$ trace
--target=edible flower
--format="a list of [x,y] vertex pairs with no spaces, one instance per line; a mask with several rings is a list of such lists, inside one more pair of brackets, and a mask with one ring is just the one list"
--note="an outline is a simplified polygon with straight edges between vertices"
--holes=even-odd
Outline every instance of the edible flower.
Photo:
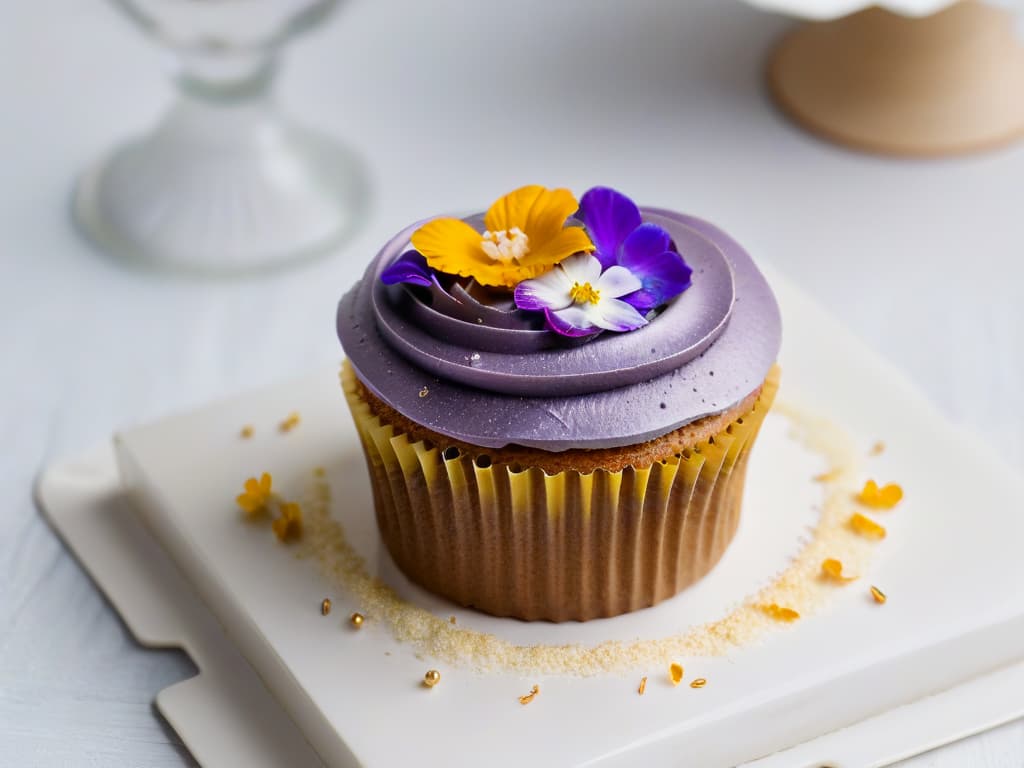
[[896,506],[903,498],[903,490],[898,484],[892,483],[879,487],[876,481],[869,479],[857,497],[858,502],[865,506],[875,509],[890,509]]
[[485,216],[485,231],[481,233],[464,221],[454,218],[438,218],[427,223],[414,232],[411,239],[413,246],[424,258],[426,265],[437,271],[473,278],[482,285],[509,288],[541,274],[576,253],[593,251],[594,246],[584,230],[577,226],[566,226],[566,222],[577,210],[579,204],[568,189],[550,189],[537,185],[528,185],[507,194],[491,205]]
[[300,505],[294,502],[281,502],[279,508],[280,516],[272,522],[272,529],[280,541],[284,542],[300,536],[302,531],[302,513]]
[[236,502],[247,514],[252,515],[266,511],[267,505],[271,497],[272,489],[272,476],[268,473],[264,472],[258,480],[254,477],[247,479],[244,484],[244,492],[236,496]]
[[885,538],[887,534],[885,527],[868,517],[856,511],[850,518],[849,523],[852,529],[859,534],[869,537],[879,539]]
[[821,567],[823,576],[840,583],[848,582],[856,580],[856,577],[843,575],[844,566],[840,560],[832,558],[828,558],[823,561]]
[[561,335],[575,337],[591,335],[602,330],[627,331],[646,325],[648,321],[636,308],[620,298],[642,289],[641,280],[623,266],[615,265],[603,269],[600,261],[594,256],[585,253],[572,256],[537,278],[521,282],[515,289],[514,298],[517,309],[543,311],[549,327]]
[[616,264],[625,267],[642,282],[641,288],[623,299],[643,314],[665,303],[690,287],[692,270],[676,250],[667,231],[656,224],[642,222],[640,211],[632,200],[616,190],[606,187],[594,187],[586,192],[581,199],[578,215],[596,247],[595,255],[605,270]]
[[430,287],[432,283],[436,281],[436,275],[429,267],[423,255],[413,249],[406,252],[382,272],[380,278],[384,284],[389,285],[400,283],[406,283],[426,287]]

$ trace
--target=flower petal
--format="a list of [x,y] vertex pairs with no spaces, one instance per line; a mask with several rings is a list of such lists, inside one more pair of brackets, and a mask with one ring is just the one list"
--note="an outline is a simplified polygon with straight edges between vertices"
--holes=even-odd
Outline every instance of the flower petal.
[[485,225],[488,230],[494,232],[518,227],[529,235],[525,228],[531,210],[549,191],[541,185],[528,185],[517,189],[501,197],[492,204],[485,215]]
[[603,329],[620,332],[630,331],[645,325],[649,322],[632,306],[623,300],[603,298],[598,304],[588,305],[586,309],[587,319],[592,323]]
[[436,271],[477,278],[479,282],[489,285],[504,285],[500,278],[502,264],[491,260],[481,248],[482,236],[471,226],[462,220],[451,218],[439,218],[428,222],[414,232],[411,238],[414,248],[423,255],[428,265]]
[[[519,225],[530,239],[531,248],[543,248],[546,242],[554,238],[565,228],[566,222],[578,209],[579,204],[574,195],[567,189],[561,188],[546,191],[539,196],[530,210],[524,224]],[[583,246],[575,250],[585,250]],[[591,242],[587,239],[588,247]]]
[[558,265],[568,278],[570,289],[573,283],[590,283],[595,286],[601,276],[602,269],[600,263],[596,257],[589,254],[581,253],[569,257]]
[[601,300],[614,299],[642,289],[642,281],[626,268],[616,265],[609,268],[602,273],[594,286],[600,292]]
[[570,190],[562,188],[550,190],[540,185],[528,185],[513,191],[495,201],[485,214],[485,226],[490,231],[509,230],[518,226],[530,239],[532,248],[552,238],[564,227],[567,220],[578,208],[578,202]]
[[641,217],[638,208],[629,198],[615,190],[607,187],[594,187],[586,192],[580,200],[579,214],[597,250],[598,257],[606,268],[617,263],[619,248],[632,231],[641,225]]
[[271,492],[272,484],[272,476],[265,471],[261,476],[259,483],[260,489],[265,496]]
[[545,310],[545,315],[549,328],[559,334],[568,337],[580,337],[592,335],[600,331],[600,328],[594,326],[589,320],[585,311],[579,305],[573,305],[564,309],[558,310]]
[[559,265],[539,277],[521,282],[516,287],[514,293],[515,304],[518,309],[539,311],[547,309],[556,310],[568,307],[573,301],[570,294],[573,282]]
[[428,266],[426,260],[422,254],[414,250],[410,250],[401,255],[395,262],[382,271],[380,278],[383,283],[389,285],[404,283],[430,287],[434,278],[433,272]]
[[252,513],[258,510],[262,505],[250,495],[242,493],[236,497],[236,503],[244,512]]
[[681,255],[670,249],[671,245],[670,237],[666,231],[654,224],[643,224],[629,236],[623,246],[620,262],[643,282],[642,290],[624,298],[641,312],[645,312],[670,300],[691,286],[692,271]]
[[559,230],[551,237],[545,240],[535,240],[531,234],[529,251],[518,261],[523,268],[535,268],[540,265],[545,269],[555,264],[561,263],[566,258],[577,253],[588,253],[593,251],[593,244],[583,228],[576,226],[568,226]]
[[671,249],[671,238],[668,232],[662,227],[652,223],[643,223],[628,234],[623,243],[618,263],[636,272],[634,265],[638,263],[645,263],[645,260],[655,257]]
[[244,488],[247,493],[253,495],[258,495],[260,492],[260,488],[259,481],[255,478],[248,478],[244,484]]

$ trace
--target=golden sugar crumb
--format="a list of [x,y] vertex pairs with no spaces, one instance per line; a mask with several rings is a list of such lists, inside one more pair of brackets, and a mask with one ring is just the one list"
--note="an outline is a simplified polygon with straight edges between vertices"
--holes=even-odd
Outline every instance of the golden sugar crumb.
[[779,621],[790,622],[794,621],[800,618],[800,613],[791,608],[778,605],[777,603],[773,603],[762,606],[762,610],[771,617]]
[[251,425],[244,425],[240,431],[240,435],[243,439],[247,439],[251,438],[254,434],[254,427]]
[[439,671],[435,669],[431,669],[424,674],[423,685],[428,688],[433,688],[441,681],[441,675]]
[[903,499],[903,489],[897,484],[891,483],[881,487],[874,480],[868,479],[863,488],[856,498],[859,503],[867,507],[880,510],[893,508]]
[[354,628],[360,628],[364,625],[365,617],[360,612],[355,612],[350,615],[349,620],[351,624]]
[[843,576],[843,566],[842,562],[834,558],[827,558],[822,562],[821,569],[824,576],[837,582],[844,583],[856,580],[856,576]]
[[887,596],[876,586],[872,585],[870,588],[870,592],[872,596],[876,603],[880,604],[884,604],[887,600]]
[[424,386],[418,393],[419,398],[424,398],[428,396],[429,392],[428,386]]
[[300,416],[298,412],[291,412],[279,425],[279,430],[284,433],[289,432],[300,424]]
[[243,493],[239,494],[236,498],[237,505],[250,516],[265,512],[272,495],[272,476],[265,471],[259,478],[251,477],[245,480]]
[[873,520],[856,511],[851,517],[849,522],[852,529],[859,534],[869,537],[879,539],[885,538],[887,534],[886,528]]
[[539,693],[539,685],[534,684],[529,693],[519,697],[519,703],[522,705],[526,705],[532,702]]
[[321,615],[326,616],[330,613],[332,605],[330,598],[323,598],[321,605]]
[[449,618],[449,623],[453,625],[457,623],[456,617],[452,614]]
[[319,466],[313,469],[313,475],[318,478],[324,478],[326,475],[326,468]]
[[828,483],[837,480],[841,475],[843,471],[842,468],[834,468],[824,473],[814,476],[813,481],[821,483]]
[[675,686],[679,685],[683,678],[684,674],[684,668],[679,663],[672,663],[669,668],[669,678],[674,687]]
[[876,456],[880,455],[886,450],[886,444],[882,441],[876,441],[870,450],[870,456]]
[[641,678],[637,691],[638,695],[644,695],[646,689],[647,679],[647,675]]
[[706,678],[696,678],[690,683],[690,687],[696,689],[702,688],[706,686],[707,682]]
[[282,501],[279,505],[280,516],[273,521],[272,526],[273,531],[280,541],[287,542],[301,537],[302,531],[302,511],[299,503]]

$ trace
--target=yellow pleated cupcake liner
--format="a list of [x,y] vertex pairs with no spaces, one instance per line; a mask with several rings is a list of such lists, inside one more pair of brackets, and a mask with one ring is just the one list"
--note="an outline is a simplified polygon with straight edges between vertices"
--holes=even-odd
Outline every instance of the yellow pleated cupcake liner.
[[474,456],[440,445],[415,440],[374,414],[358,390],[354,373],[346,361],[341,372],[342,385],[365,452],[381,536],[397,565],[416,583],[459,604],[499,616],[560,621],[612,616],[655,604],[676,594],[705,575],[722,556],[738,526],[747,456],[778,388],[779,368],[773,368],[752,408],[711,438],[646,466],[621,469],[546,473],[542,469],[501,463],[502,450],[482,449]]

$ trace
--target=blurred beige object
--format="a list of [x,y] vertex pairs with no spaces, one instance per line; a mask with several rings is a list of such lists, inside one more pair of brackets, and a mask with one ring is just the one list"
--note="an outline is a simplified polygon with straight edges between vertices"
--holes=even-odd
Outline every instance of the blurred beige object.
[[970,0],[957,3],[926,17],[908,17],[875,7],[833,20],[806,24],[787,34],[771,54],[767,71],[770,90],[780,107],[805,128],[836,142],[875,152],[908,155],[932,156],[977,151],[1012,141],[1024,133],[1024,48],[1016,36],[1012,12]]

